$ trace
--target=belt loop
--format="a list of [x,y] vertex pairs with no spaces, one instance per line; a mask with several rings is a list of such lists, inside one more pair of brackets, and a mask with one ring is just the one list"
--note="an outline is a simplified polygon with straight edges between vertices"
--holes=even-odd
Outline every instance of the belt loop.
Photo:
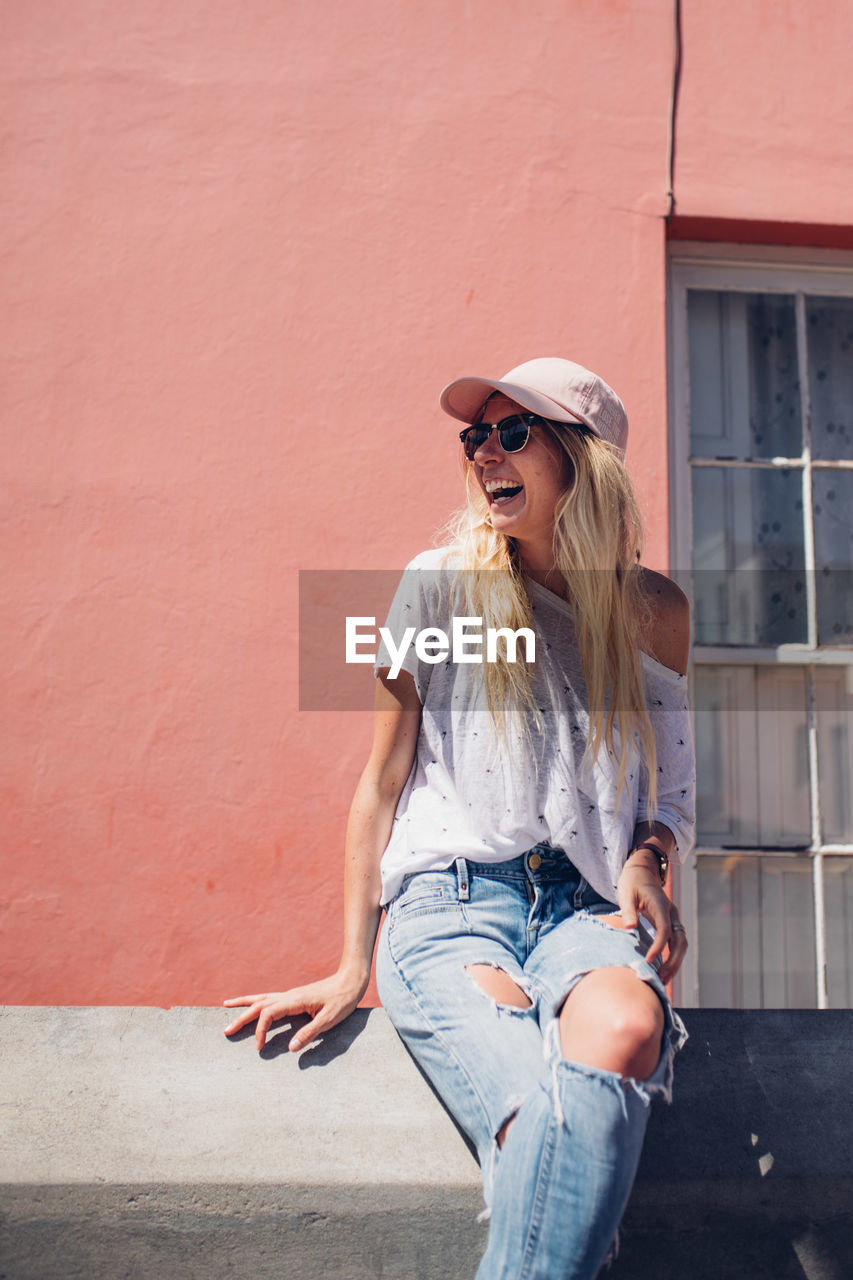
[[578,873],[579,877],[579,882],[574,897],[574,906],[577,911],[583,909],[583,899],[585,892],[588,887],[588,882],[582,874]]
[[464,858],[460,858],[455,859],[455,864],[458,883],[459,897],[460,901],[469,901],[469,878],[467,864]]

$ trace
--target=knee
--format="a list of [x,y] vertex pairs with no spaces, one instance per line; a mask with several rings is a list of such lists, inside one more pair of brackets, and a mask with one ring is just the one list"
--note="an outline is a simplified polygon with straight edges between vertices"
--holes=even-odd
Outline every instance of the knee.
[[568,1059],[638,1079],[645,1079],[653,1073],[658,1062],[664,1026],[663,1008],[654,990],[630,969],[613,967],[594,971],[581,979],[566,1000],[560,1015],[560,1034],[563,1053]]

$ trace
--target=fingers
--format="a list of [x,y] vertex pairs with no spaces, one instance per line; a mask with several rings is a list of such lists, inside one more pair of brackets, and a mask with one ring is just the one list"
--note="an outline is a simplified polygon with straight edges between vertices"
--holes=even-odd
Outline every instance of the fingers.
[[265,1047],[267,1035],[277,1017],[284,1016],[272,1007],[262,1008],[259,1014],[255,1034],[256,1045],[259,1052]]
[[259,1052],[265,1045],[267,1036],[273,1023],[280,1019],[304,1011],[306,1004],[298,990],[283,996],[277,992],[229,999],[223,1002],[225,1007],[249,1006],[225,1029],[224,1035],[230,1036],[257,1019],[255,1038]]
[[224,1007],[250,1006],[248,1010],[235,1019],[224,1031],[224,1035],[231,1035],[241,1029],[258,1016],[258,1009],[260,1002],[266,997],[262,995],[249,995],[228,999],[223,1002]]
[[224,1034],[227,1036],[231,1035],[241,1029],[258,1016],[258,1011],[254,1005],[247,1012],[241,1015],[225,1028]]
[[255,1038],[258,1050],[262,1050],[274,1022],[281,1019],[293,1019],[295,1015],[304,1015],[311,1020],[296,1030],[288,1045],[291,1052],[301,1049],[348,1017],[357,1007],[367,987],[367,976],[361,973],[354,975],[339,971],[325,979],[285,991],[243,996],[229,999],[223,1002],[226,1007],[242,1007],[240,1014],[225,1030],[226,1035],[232,1034],[256,1019]]
[[[251,1009],[246,1013],[241,1015],[225,1028],[224,1034],[229,1036],[233,1034],[255,1018],[258,1014]],[[252,995],[228,999],[223,1002],[224,1007],[235,1007],[247,1005],[253,1006],[265,997],[258,995]]]
[[246,1006],[242,1012],[225,1030],[225,1035],[232,1035],[256,1019],[255,1040],[259,1053],[265,1047],[267,1038],[275,1022],[282,1019],[292,1019],[295,1015],[304,1014],[313,1019],[294,1033],[288,1045],[289,1052],[297,1052],[342,1020],[357,1004],[359,995],[345,1003],[324,991],[315,990],[316,985],[311,987],[295,989],[284,993],[272,993],[234,998],[223,1002],[226,1007]]
[[641,904],[641,910],[654,927],[655,933],[654,939],[646,955],[646,959],[651,963],[659,957],[663,957],[664,950],[668,945],[671,955],[674,937],[672,925],[674,905],[661,889],[656,889],[653,894],[649,894],[647,900]]
[[688,945],[677,907],[666,895],[658,881],[649,875],[645,867],[626,864],[617,886],[617,894],[624,928],[635,928],[641,914],[654,926],[655,936],[645,957],[648,962],[660,961],[659,975],[664,983],[670,982],[682,965]]
[[297,1052],[312,1042],[332,1024],[330,1019],[324,1017],[325,1009],[323,1009],[314,1019],[296,1033],[291,1039],[288,1046],[289,1052]]
[[668,921],[659,922],[655,921],[655,935],[651,945],[645,957],[648,963],[652,963],[656,959],[663,954],[663,950],[667,943],[671,943],[671,932]]
[[626,907],[621,911],[627,927],[636,927],[640,915],[649,921],[654,928],[654,938],[645,957],[650,963],[663,954],[664,949],[671,937],[669,906],[670,902],[659,885],[644,883],[636,887],[626,886],[624,892]]
[[620,903],[620,913],[624,927],[628,929],[632,929],[636,928],[639,922],[638,902],[635,895],[627,895],[625,903]]
[[665,983],[670,982],[682,965],[688,948],[688,941],[675,904],[670,903],[670,929],[669,952],[666,960],[659,970],[659,975]]
[[617,897],[621,916],[624,927],[630,929],[636,928],[639,922],[639,897],[635,888],[621,880],[617,888]]

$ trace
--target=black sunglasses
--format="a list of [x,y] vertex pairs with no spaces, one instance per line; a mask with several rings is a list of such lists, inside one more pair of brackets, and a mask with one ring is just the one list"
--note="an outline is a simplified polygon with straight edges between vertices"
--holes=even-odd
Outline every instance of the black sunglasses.
[[493,430],[497,431],[501,449],[506,453],[515,453],[523,449],[529,440],[531,427],[541,420],[537,415],[530,413],[510,415],[494,425],[484,423],[468,426],[460,434],[466,458],[472,461],[477,450],[487,441]]

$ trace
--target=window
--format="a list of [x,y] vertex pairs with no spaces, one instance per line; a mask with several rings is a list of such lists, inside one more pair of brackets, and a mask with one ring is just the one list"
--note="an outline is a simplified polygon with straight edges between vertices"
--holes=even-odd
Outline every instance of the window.
[[693,941],[676,996],[681,1003],[728,1007],[850,1007],[853,1003],[853,257],[813,252],[785,261],[781,251],[674,245],[670,261],[670,327],[672,568],[691,597],[693,612],[692,694],[697,750],[697,853],[674,887]]

